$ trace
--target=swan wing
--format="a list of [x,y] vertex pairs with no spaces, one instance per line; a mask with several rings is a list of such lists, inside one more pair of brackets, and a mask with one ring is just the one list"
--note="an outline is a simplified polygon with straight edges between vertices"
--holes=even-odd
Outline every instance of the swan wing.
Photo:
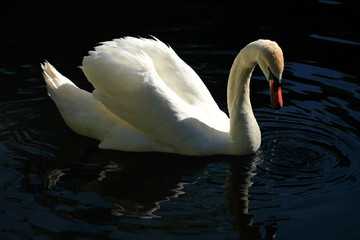
[[[158,40],[133,38],[129,37],[106,42],[95,48],[95,51],[89,52],[89,56],[84,57],[82,68],[87,78],[94,87],[93,96],[118,117],[153,141],[179,149],[174,149],[175,152],[186,152],[188,147],[196,141],[201,142],[200,137],[209,134],[208,127],[225,131],[228,127],[227,117],[218,107],[204,84],[194,71],[176,55],[173,50]],[[197,124],[188,119],[195,120]]]
[[142,52],[149,57],[155,70],[161,79],[166,85],[170,89],[183,100],[187,103],[192,105],[203,104],[213,107],[217,107],[217,105],[207,88],[195,71],[180,58],[171,47],[168,46],[156,38],[152,39],[125,37],[108,42],[104,42],[102,46],[96,49],[103,50],[110,47],[114,51],[121,49],[130,53],[136,54],[136,52]]

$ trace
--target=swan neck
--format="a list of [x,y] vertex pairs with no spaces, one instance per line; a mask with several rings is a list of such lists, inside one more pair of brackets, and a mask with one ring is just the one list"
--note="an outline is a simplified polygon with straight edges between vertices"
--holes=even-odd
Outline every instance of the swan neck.
[[242,49],[235,59],[231,68],[229,77],[228,86],[228,93],[227,102],[228,100],[229,114],[233,110],[235,105],[245,107],[250,104],[250,81],[253,70],[256,66],[257,62],[255,58],[251,53],[250,55],[246,48]]
[[253,113],[250,98],[250,80],[254,69],[257,64],[257,52],[255,47],[249,45],[241,50],[235,59],[231,68],[229,78],[227,91],[228,91],[227,99],[230,121],[230,133],[234,147],[240,151],[252,153],[256,151],[260,145],[261,139],[260,129],[259,128]]

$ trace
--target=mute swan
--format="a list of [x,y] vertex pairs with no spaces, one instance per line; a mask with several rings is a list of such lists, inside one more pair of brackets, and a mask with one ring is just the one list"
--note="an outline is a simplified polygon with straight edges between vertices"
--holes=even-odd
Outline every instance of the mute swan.
[[126,37],[103,43],[82,60],[82,70],[95,89],[92,93],[80,89],[72,82],[61,74],[47,61],[41,65],[49,96],[53,99],[67,125],[78,134],[100,140],[99,148],[128,151],[152,151],[167,152],[191,155],[202,155],[223,154],[242,155],[254,153],[261,145],[261,133],[250,104],[250,81],[253,69],[258,64],[269,82],[272,107],[278,109],[283,106],[281,91],[281,79],[284,66],[283,53],[277,43],[269,40],[259,40],[252,42],[242,49],[235,59],[230,72],[227,90],[227,99],[230,118],[219,108],[206,87],[194,70],[189,66],[168,46],[156,38],[152,39]]

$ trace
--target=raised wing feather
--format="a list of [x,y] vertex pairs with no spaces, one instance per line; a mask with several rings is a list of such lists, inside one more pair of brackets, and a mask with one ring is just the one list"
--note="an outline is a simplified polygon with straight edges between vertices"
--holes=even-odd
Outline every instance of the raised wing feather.
[[[173,50],[158,40],[124,38],[104,43],[84,58],[82,68],[86,76],[95,88],[93,96],[100,101],[114,114],[128,123],[150,139],[157,142],[174,147],[180,144],[184,148],[188,148],[194,135],[198,138],[202,136],[206,137],[204,129],[209,127],[222,131],[227,131],[229,126],[219,126],[219,122],[224,123],[226,116],[218,107],[208,90],[194,71],[179,58]],[[199,124],[189,123],[189,119],[195,120]]]
[[[124,50],[130,53],[136,54],[136,52],[140,51],[146,54],[151,60],[153,66],[163,82],[177,95],[189,104],[199,104],[204,103],[216,108],[217,105],[206,87],[202,81],[192,68],[185,63],[172,49],[157,39],[150,39],[127,37],[126,38],[116,39],[113,41],[104,43],[105,45],[110,47]],[[103,46],[96,49],[103,50]]]

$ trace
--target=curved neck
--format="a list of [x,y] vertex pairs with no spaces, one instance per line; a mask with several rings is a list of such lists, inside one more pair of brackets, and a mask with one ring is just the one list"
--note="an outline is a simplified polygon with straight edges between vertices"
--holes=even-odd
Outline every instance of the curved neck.
[[240,151],[252,153],[257,150],[260,145],[261,139],[260,129],[259,128],[253,113],[250,100],[250,81],[253,70],[257,64],[258,49],[254,46],[250,44],[243,49],[242,49],[235,59],[231,68],[229,76],[227,92],[227,98],[230,121],[230,133],[234,147]]

